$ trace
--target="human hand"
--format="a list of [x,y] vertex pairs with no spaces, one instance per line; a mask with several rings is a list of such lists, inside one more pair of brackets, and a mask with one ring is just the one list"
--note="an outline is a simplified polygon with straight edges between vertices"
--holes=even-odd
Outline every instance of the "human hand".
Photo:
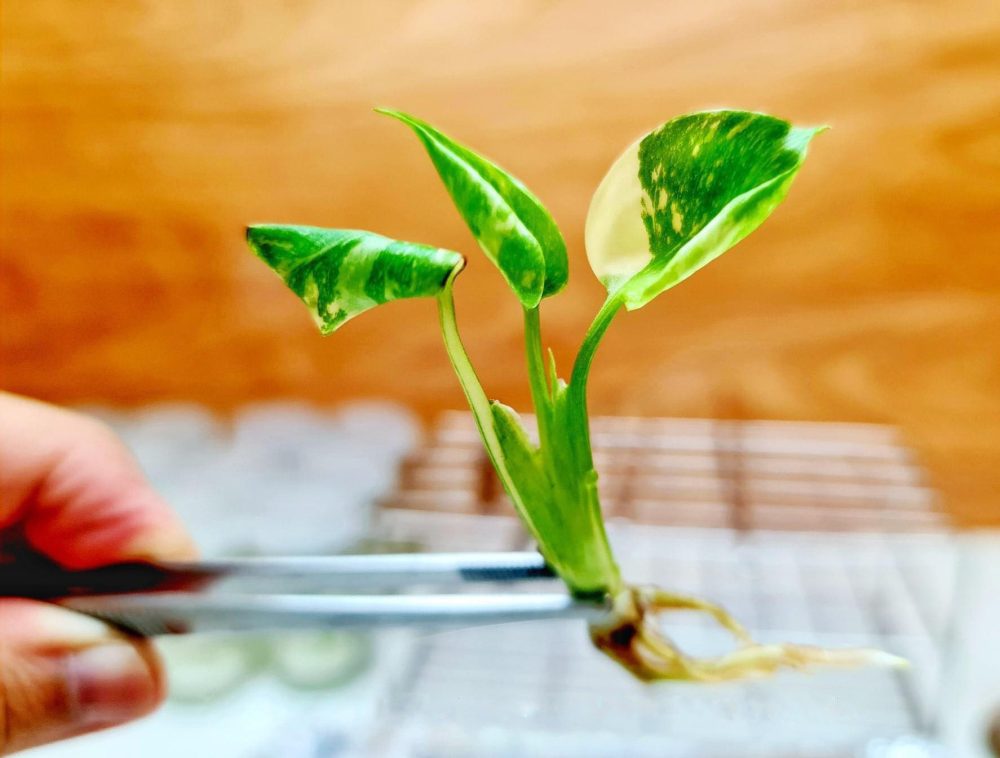
[[[0,391],[0,559],[6,545],[16,542],[69,568],[83,569],[130,559],[191,558],[195,548],[177,518],[149,486],[123,444],[106,427],[90,418]],[[149,642],[128,636],[95,620],[48,604],[11,598],[0,598],[0,755],[127,722],[149,712],[163,699],[164,683],[161,663]]]

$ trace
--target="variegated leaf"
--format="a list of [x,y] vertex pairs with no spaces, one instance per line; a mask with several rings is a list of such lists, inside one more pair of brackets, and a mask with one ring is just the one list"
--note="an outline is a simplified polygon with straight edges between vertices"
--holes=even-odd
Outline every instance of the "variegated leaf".
[[425,245],[394,240],[370,232],[287,225],[254,225],[247,228],[247,239],[251,249],[279,275],[290,289],[306,304],[323,334],[329,334],[358,314],[391,300],[437,295],[452,274],[464,266],[464,259],[459,253]]
[[568,276],[566,245],[556,224],[542,204],[522,183],[495,164],[421,120],[407,114],[380,108],[379,112],[397,119],[411,127],[425,147],[457,208],[483,250],[504,276],[524,306],[536,307],[542,298],[556,293],[565,286]]
[[641,307],[732,247],[761,224],[785,196],[806,155],[808,143],[821,128],[800,128],[768,115],[739,111],[715,111],[686,115],[671,120],[630,146],[609,170],[596,191],[588,213],[585,236],[588,259],[597,276],[611,292],[616,292],[629,309]]

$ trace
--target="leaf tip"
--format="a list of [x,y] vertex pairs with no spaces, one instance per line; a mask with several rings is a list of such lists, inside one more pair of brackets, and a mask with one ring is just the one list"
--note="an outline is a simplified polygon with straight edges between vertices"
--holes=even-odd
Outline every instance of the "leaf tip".
[[249,241],[258,240],[270,230],[274,228],[274,224],[260,223],[253,223],[247,225],[245,228],[245,238]]
[[269,226],[264,224],[251,224],[246,226],[244,234],[246,242],[252,251],[260,257],[264,257],[263,253],[266,241],[265,236]]
[[415,117],[401,110],[383,106],[373,108],[375,113],[387,116],[411,126],[416,126],[418,121]]
[[806,140],[810,140],[815,137],[831,129],[830,125],[823,124],[815,126],[798,128],[805,136]]
[[806,149],[814,137],[832,128],[827,125],[818,125],[820,126],[800,127],[793,126],[789,131],[785,140],[785,147],[800,153],[804,156]]

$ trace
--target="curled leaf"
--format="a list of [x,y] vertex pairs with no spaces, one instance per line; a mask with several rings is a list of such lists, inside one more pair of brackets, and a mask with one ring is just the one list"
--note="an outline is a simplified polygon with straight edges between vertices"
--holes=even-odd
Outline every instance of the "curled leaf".
[[434,247],[391,239],[370,232],[287,225],[254,225],[247,228],[247,240],[252,250],[280,276],[291,290],[306,304],[323,334],[329,334],[353,317],[376,306],[396,299],[435,296],[442,290],[452,274],[464,267],[464,259],[459,253]]
[[402,112],[386,109],[376,109],[411,127],[425,147],[456,207],[485,253],[500,271],[525,307],[536,307],[542,298],[556,293],[565,286],[568,276],[568,263],[565,243],[555,222],[539,200],[517,179],[492,162],[453,140],[422,120]]
[[807,145],[820,129],[792,127],[788,122],[763,114],[740,111],[715,111],[686,115],[671,120],[630,146],[610,169],[593,196],[586,223],[587,256],[596,275],[611,292],[617,292],[628,309],[639,308],[725,252],[758,227],[784,198],[806,155]]

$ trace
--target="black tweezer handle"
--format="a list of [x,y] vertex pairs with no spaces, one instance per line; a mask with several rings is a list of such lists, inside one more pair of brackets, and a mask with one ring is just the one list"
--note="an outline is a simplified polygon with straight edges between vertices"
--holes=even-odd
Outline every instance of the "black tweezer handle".
[[198,571],[180,571],[150,563],[138,562],[121,563],[93,569],[69,570],[51,560],[36,554],[27,553],[0,558],[0,596],[45,600],[86,595],[99,595],[189,589],[195,589],[205,577]]

